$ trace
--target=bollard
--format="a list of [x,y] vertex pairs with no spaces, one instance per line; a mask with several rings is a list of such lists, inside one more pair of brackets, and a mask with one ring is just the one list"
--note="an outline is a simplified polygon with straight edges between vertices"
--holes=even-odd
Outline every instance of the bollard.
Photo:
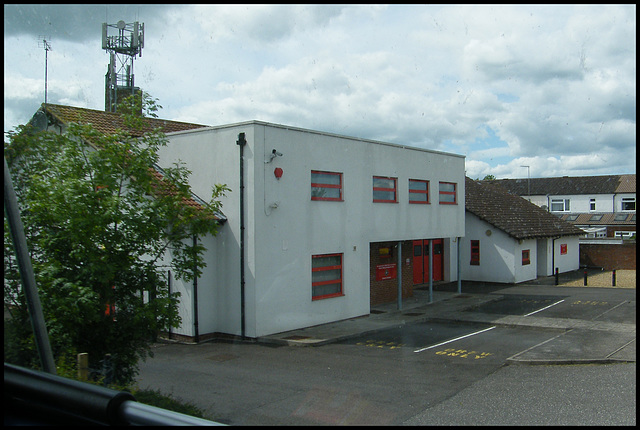
[[556,286],[559,285],[559,270],[557,267],[555,270],[555,284]]
[[77,356],[77,362],[78,366],[77,371],[77,376],[79,380],[84,381],[88,380],[88,372],[89,368],[88,359],[88,353],[78,353]]
[[584,286],[587,286],[587,270],[585,267],[584,274]]
[[612,272],[612,286],[616,286],[616,271],[615,268]]

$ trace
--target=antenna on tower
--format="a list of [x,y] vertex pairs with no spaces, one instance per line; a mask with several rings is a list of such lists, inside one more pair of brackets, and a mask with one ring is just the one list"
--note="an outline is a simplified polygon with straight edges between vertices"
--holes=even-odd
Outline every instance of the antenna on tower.
[[45,99],[44,103],[47,104],[47,100],[48,70],[48,51],[52,50],[51,44],[49,43],[50,37],[44,36],[38,36],[38,46],[44,48],[45,52],[45,90],[44,95],[45,93]]
[[121,20],[114,24],[102,23],[102,48],[110,54],[110,61],[105,78],[105,111],[116,112],[118,102],[123,98],[129,95],[134,95],[140,90],[134,86],[133,61],[137,55],[141,56],[144,45],[144,24],[139,22],[127,23]]

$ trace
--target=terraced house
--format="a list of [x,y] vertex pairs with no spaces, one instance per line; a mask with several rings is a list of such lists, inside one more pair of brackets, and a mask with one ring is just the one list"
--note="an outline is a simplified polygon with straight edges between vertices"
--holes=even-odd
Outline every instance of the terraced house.
[[494,182],[513,194],[518,195],[547,210],[564,220],[583,229],[588,237],[630,237],[636,234],[636,174],[630,174],[626,175],[612,175],[573,177],[568,176],[548,178],[514,179],[501,179]]

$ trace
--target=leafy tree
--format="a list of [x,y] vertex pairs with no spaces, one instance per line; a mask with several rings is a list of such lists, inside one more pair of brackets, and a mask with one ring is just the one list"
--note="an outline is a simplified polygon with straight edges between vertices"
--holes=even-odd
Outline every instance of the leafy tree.
[[496,180],[495,176],[491,174],[486,175],[483,179],[485,181],[489,181]]
[[[158,152],[168,141],[159,129],[140,136],[145,119],[140,112],[154,116],[159,105],[146,95],[129,99],[124,117],[125,129],[106,135],[87,124],[71,123],[64,134],[37,131],[23,125],[10,133],[4,149],[16,192],[54,355],[61,357],[87,351],[91,368],[99,368],[101,358],[110,353],[115,370],[114,380],[125,383],[132,381],[137,371],[138,360],[151,354],[149,347],[156,334],[179,324],[178,293],[169,293],[166,275],[170,269],[177,279],[191,280],[201,273],[205,248],[192,236],[215,235],[217,230],[216,213],[220,208],[219,200],[229,189],[223,185],[214,185],[210,203],[203,206],[184,204],[192,197],[188,181],[190,173],[182,164],[165,169],[160,173],[154,167],[158,161]],[[5,360],[32,367],[36,362],[34,345],[14,254],[10,244],[5,213],[4,290],[5,304],[10,303],[11,319],[5,322]]]

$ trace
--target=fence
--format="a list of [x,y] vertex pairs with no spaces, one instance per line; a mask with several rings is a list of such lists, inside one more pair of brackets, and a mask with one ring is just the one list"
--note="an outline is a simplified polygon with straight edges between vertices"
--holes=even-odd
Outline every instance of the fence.
[[604,270],[604,268],[582,268],[575,271],[558,274],[556,270],[555,279],[555,285],[568,286],[614,287],[625,288],[636,288],[636,275],[635,270],[618,269],[608,270]]

